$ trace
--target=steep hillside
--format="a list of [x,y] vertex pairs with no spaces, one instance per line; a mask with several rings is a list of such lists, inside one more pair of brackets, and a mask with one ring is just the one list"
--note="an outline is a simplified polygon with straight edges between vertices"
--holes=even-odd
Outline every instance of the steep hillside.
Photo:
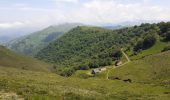
[[48,72],[50,67],[51,66],[47,64],[43,62],[42,62],[30,57],[24,57],[26,56],[19,55],[9,50],[2,46],[0,46],[0,66],[12,68],[16,68],[25,70],[40,71],[44,71]]
[[[166,39],[168,36],[168,28],[170,24],[170,23],[160,23],[156,24],[141,24],[140,26],[136,26],[122,29],[112,30],[102,28],[94,27],[78,27],[73,29],[58,39],[51,43],[45,48],[40,51],[36,56],[38,58],[45,61],[57,64],[60,67],[66,67],[65,71],[71,73],[78,69],[83,69],[95,68],[110,65],[112,65],[115,60],[119,60],[122,56],[121,51],[120,53],[120,48],[125,48],[126,52],[130,52],[132,56],[141,54],[141,52],[153,47],[158,42],[162,43],[163,44],[168,44],[164,41],[168,41],[170,40]],[[164,47],[164,45],[163,47],[158,50],[165,48]]]
[[55,26],[51,26],[47,28],[37,32],[33,33],[30,35],[23,37],[19,38],[8,43],[7,46],[11,49],[18,53],[20,53],[33,56],[34,55],[40,50],[46,46],[51,42],[55,40],[60,37],[60,36],[66,32],[67,32],[71,29],[77,26],[82,25],[80,24],[73,23],[71,24],[63,24]]
[[[130,41],[130,38],[136,36],[132,33],[126,34],[126,32],[124,33],[119,33],[119,31],[114,31],[101,28],[93,27],[78,27],[76,28],[75,28],[60,38],[53,42],[45,48],[40,52],[38,54],[36,57],[40,59],[42,59],[48,62],[50,62],[58,64],[61,66],[69,67],[72,66],[77,67],[80,65],[87,65],[90,63],[94,65],[91,65],[92,66],[99,66],[103,65],[104,66],[112,63],[113,58],[114,54],[116,57],[117,50],[118,52],[120,47],[124,45]],[[96,65],[93,64],[96,62]],[[100,61],[100,65],[99,63]]]

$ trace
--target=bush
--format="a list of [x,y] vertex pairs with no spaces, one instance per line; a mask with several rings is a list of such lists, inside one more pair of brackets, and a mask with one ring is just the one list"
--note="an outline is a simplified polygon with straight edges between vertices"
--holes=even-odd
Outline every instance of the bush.
[[94,63],[90,62],[89,65],[90,68],[98,68],[99,66],[100,65],[96,62],[92,62]]
[[89,66],[87,65],[80,65],[79,68],[81,70],[88,70],[89,68]]
[[140,50],[145,50],[151,47],[156,43],[157,39],[158,38],[154,35],[148,34],[150,35],[145,36],[144,39],[139,40],[135,46],[134,47],[134,51],[137,52],[142,51]]
[[153,36],[148,36],[144,39],[143,44],[143,49],[147,49],[153,46],[156,42],[156,38]]
[[143,40],[139,40],[141,41],[138,41],[136,45],[134,47],[134,51],[139,52],[141,49],[142,51],[143,45]]
[[68,77],[72,75],[75,71],[73,68],[67,68],[63,69],[60,73],[61,76]]
[[121,50],[115,50],[109,55],[112,57],[116,60],[118,60],[122,57],[122,53]]
[[170,45],[169,45],[165,47],[162,51],[163,52],[170,50]]
[[168,31],[165,36],[165,40],[170,41],[170,31]]

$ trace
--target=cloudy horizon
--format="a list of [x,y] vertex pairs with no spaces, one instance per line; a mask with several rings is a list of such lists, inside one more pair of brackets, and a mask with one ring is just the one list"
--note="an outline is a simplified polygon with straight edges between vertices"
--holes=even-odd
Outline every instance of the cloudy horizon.
[[151,23],[156,22],[165,21],[169,21],[170,19],[170,1],[168,0],[0,0],[0,10],[1,14],[0,19],[0,43],[3,43],[8,42],[17,38],[43,29],[47,27],[52,25],[56,25],[66,23],[81,23],[85,25],[106,26],[125,25],[126,27],[126,24],[131,25],[149,22]]
[[96,25],[94,24],[111,23],[119,23],[127,21],[144,20],[170,20],[170,8],[169,10],[170,1],[168,0],[163,0],[165,1],[159,0],[31,0],[27,1],[19,0],[1,0],[0,3],[0,10],[1,14],[0,19],[0,28],[8,28],[29,27],[39,27],[46,26],[63,23],[69,22],[70,23],[74,22],[87,24],[91,24]]

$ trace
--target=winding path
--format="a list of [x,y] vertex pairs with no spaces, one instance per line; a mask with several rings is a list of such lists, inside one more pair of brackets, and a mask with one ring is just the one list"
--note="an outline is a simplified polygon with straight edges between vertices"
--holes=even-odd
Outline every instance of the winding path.
[[128,63],[129,62],[131,61],[127,54],[123,51],[123,47],[121,50],[121,51],[126,58]]
[[[123,51],[123,48],[121,48],[122,55],[123,54],[126,58],[127,60],[128,61],[117,67],[115,66],[113,66],[113,69],[123,66],[127,64],[131,61],[127,54]],[[106,79],[109,79],[109,74],[110,70],[107,71]]]
[[[123,48],[121,48],[121,52],[122,52],[122,54],[124,55],[126,59],[128,60],[124,63],[122,65],[119,65],[119,66],[112,66],[112,67],[107,66],[107,67],[104,67],[107,68],[108,70],[107,70],[106,79],[109,80],[109,72],[110,72],[110,69],[114,69],[123,66],[129,63],[131,61],[127,54],[123,51]],[[91,72],[87,72],[88,75],[91,75]],[[109,68],[111,68],[109,69]]]

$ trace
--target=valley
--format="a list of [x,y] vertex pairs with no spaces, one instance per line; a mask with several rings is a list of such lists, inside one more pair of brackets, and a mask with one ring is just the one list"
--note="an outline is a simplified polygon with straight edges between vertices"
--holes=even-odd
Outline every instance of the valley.
[[[167,55],[166,58],[169,57],[170,52],[166,52],[162,54],[158,54],[154,56],[150,56],[141,60],[133,62],[133,61],[126,65],[115,69],[110,69],[109,77],[115,76],[124,79],[128,78],[132,79],[132,83],[127,83],[121,80],[108,80],[105,78],[106,72],[99,74],[94,77],[85,77],[86,73],[77,71],[78,72],[74,73],[79,75],[74,75],[68,78],[59,76],[55,74],[51,73],[41,72],[29,71],[20,69],[12,68],[8,68],[1,66],[0,69],[0,76],[1,90],[5,90],[7,92],[11,92],[11,91],[16,93],[22,97],[35,100],[48,99],[52,100],[59,99],[73,100],[78,99],[88,100],[95,99],[99,100],[108,99],[135,99],[151,99],[168,100],[170,95],[169,84],[170,80],[169,79],[169,70],[168,72],[169,67],[166,67],[163,66],[157,70],[154,70],[157,72],[155,77],[153,77],[154,71],[150,70],[153,68],[146,64],[149,62],[144,63],[142,62],[148,60],[152,60],[152,58],[156,56],[155,60],[159,60],[161,56]],[[162,60],[167,66],[169,66],[169,61],[165,62]],[[164,70],[167,70],[166,74],[162,75]],[[134,67],[134,65],[141,63],[140,65]]]
[[[52,41],[44,48],[40,50],[33,57],[30,53],[30,56],[23,55],[22,53],[16,53],[13,51],[8,49],[4,46],[0,46],[0,99],[9,98],[19,98],[27,100],[98,100],[169,100],[170,96],[170,61],[169,63],[170,55],[169,46],[170,42],[169,33],[170,22],[162,22],[155,24],[142,24],[138,26],[134,26],[120,29],[112,30],[99,27],[82,26],[78,26],[63,34],[63,35]],[[90,74],[93,69],[101,69],[106,68],[99,73]],[[117,65],[116,62],[122,62]]]
[[0,0],[0,100],[170,100],[170,0]]

